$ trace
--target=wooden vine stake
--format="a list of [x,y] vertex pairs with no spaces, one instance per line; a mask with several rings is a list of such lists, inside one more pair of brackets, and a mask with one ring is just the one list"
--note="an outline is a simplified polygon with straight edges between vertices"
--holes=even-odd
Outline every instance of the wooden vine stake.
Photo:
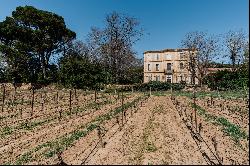
[[20,116],[22,119],[22,108],[20,108]]
[[74,89],[75,99],[75,100],[79,100],[77,98],[77,93],[76,89]]
[[123,95],[123,88],[121,94],[122,92],[122,97],[121,95],[122,99],[122,127],[123,125],[124,114],[124,110],[123,101],[124,103]]
[[116,122],[120,127],[119,122],[119,115],[117,115],[116,118]]
[[24,102],[24,96],[22,96],[21,101],[21,108],[20,106],[21,110],[21,119],[22,117],[22,110]]
[[70,93],[69,104],[69,109],[71,115],[71,109],[72,109],[71,105],[72,101],[72,91],[70,89]]
[[68,165],[63,161],[62,156],[62,152],[60,151],[58,152],[57,153],[57,154],[59,162],[57,165]]
[[14,84],[14,93],[12,103],[13,106],[15,101],[16,96],[16,92],[17,88],[16,84]]
[[102,135],[100,126],[98,126],[97,129],[97,133],[101,144],[102,148],[104,148],[104,144],[102,139]]
[[223,161],[223,157],[220,158],[219,156],[218,149],[218,143],[216,139],[216,137],[212,137],[212,140],[215,151],[216,157],[220,165],[222,165]]
[[173,95],[172,84],[171,87],[171,100],[173,100]]
[[32,87],[32,99],[31,103],[32,107],[31,116],[33,116],[34,102],[34,96],[35,90],[34,92],[34,87]]
[[95,88],[95,103],[97,99],[97,93]]
[[3,91],[2,104],[2,108],[1,109],[3,113],[4,104],[5,100],[5,85],[3,83]]
[[61,121],[62,115],[62,109],[59,109],[59,121]]
[[119,89],[117,90],[118,98],[117,98],[119,101],[120,97],[120,93]]
[[78,98],[76,88],[75,91],[75,100],[76,104],[75,102],[77,110],[76,111],[76,116],[79,110],[78,102]]
[[217,93],[220,100],[221,100],[221,95],[220,95],[218,87],[217,88]]
[[41,111],[44,111],[44,101],[42,93],[41,94]]
[[194,86],[193,100],[194,108],[195,118],[195,122],[196,134],[198,131],[197,118],[197,114],[196,101],[196,90]]
[[152,93],[151,95],[151,86],[150,88],[150,92],[149,96],[151,97]]
[[201,132],[203,127],[202,128],[202,123],[199,123],[199,133],[201,136]]
[[56,102],[58,108],[59,99],[59,95],[58,90],[56,96]]
[[213,97],[211,93],[211,103],[209,104],[213,105]]

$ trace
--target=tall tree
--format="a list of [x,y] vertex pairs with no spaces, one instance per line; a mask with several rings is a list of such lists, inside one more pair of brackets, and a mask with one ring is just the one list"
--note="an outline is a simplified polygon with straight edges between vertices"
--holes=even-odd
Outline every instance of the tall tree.
[[236,70],[236,66],[237,62],[238,64],[242,63],[242,56],[244,53],[244,48],[246,41],[246,37],[245,33],[241,30],[237,31],[229,31],[229,32],[225,34],[224,38],[224,42],[226,47],[228,51],[228,54],[225,56],[228,56],[231,61],[233,69],[234,72]]
[[188,48],[188,64],[185,65],[191,74],[191,83],[195,85],[195,78],[197,78],[199,82],[199,85],[202,85],[202,81],[206,75],[207,73],[207,69],[210,65],[213,59],[214,59],[218,52],[218,38],[214,36],[209,36],[207,33],[198,31],[193,31],[195,32],[190,32],[186,34],[185,38],[182,41],[182,46],[186,48]]
[[94,53],[97,59],[105,65],[105,67],[111,69],[112,74],[114,77],[114,82],[118,83],[122,81],[127,69],[129,68],[135,59],[135,53],[132,48],[133,44],[140,39],[143,30],[139,27],[139,23],[137,19],[124,15],[119,14],[115,12],[111,13],[111,14],[107,15],[105,21],[106,25],[104,29],[92,28],[88,41],[91,49],[91,53],[95,52]]
[[80,41],[76,41],[69,44],[68,43],[67,49],[65,52],[64,56],[60,58],[59,62],[61,81],[61,83],[67,86],[78,88],[97,88],[101,86],[99,85],[106,83],[106,74],[104,70],[103,71],[103,66],[98,62],[92,60],[89,54],[88,48]]
[[[12,17],[7,17],[4,21],[0,23],[0,32],[1,36],[0,38],[1,42],[0,51],[4,53],[9,60],[9,64],[18,58],[23,57],[23,61],[28,64],[33,61],[37,61],[38,60],[42,70],[43,76],[46,80],[47,74],[47,70],[49,67],[49,62],[52,55],[56,55],[63,51],[64,45],[71,40],[75,38],[76,34],[72,31],[67,28],[64,21],[63,17],[60,16],[54,13],[37,9],[31,6],[26,6],[24,7],[17,7],[15,11],[12,12]],[[19,64],[15,62],[11,64]]]

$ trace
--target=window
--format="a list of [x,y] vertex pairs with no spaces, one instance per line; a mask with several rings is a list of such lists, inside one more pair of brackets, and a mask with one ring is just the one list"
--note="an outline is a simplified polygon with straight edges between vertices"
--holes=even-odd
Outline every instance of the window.
[[167,76],[167,80],[166,81],[170,83],[171,83],[171,77],[169,76]]
[[150,71],[150,64],[148,64],[148,71]]
[[167,60],[171,60],[171,57],[173,57],[169,54],[167,54],[165,55]]
[[149,54],[148,56],[148,61],[150,61],[151,60],[151,56]]
[[184,59],[184,53],[182,51],[180,54],[180,59]]
[[184,67],[183,63],[180,63],[180,69],[184,69]]
[[160,76],[156,76],[156,81],[160,81]]
[[159,64],[156,64],[156,71],[159,71]]
[[171,63],[167,63],[167,70],[171,70]]
[[156,58],[158,61],[159,59],[159,55],[157,53]]

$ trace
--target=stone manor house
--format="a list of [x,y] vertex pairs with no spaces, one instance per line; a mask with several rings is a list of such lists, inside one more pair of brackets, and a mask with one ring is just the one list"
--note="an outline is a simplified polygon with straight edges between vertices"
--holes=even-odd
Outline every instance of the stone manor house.
[[[143,53],[144,55],[144,83],[151,81],[157,81],[174,83],[178,83],[182,81],[184,81],[188,84],[192,83],[191,82],[191,74],[187,69],[189,50],[184,48],[182,49],[166,49],[158,51],[147,51]],[[198,80],[195,80],[195,83],[198,83]]]

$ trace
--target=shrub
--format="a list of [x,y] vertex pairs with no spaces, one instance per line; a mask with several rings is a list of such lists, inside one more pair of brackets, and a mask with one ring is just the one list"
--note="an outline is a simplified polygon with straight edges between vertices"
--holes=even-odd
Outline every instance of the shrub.
[[147,83],[139,84],[135,85],[134,89],[138,91],[149,91],[151,86],[151,90],[154,91],[163,91],[170,90],[172,85],[173,90],[180,90],[184,88],[185,87],[185,83],[172,83],[156,81],[151,81]]
[[234,72],[226,70],[222,70],[224,71],[218,71],[209,75],[204,78],[204,82],[202,83],[209,85],[207,86],[213,90],[216,90],[218,87],[218,90],[226,90],[241,89],[245,87],[249,87],[249,82],[248,73],[244,71],[240,70],[238,70]]

